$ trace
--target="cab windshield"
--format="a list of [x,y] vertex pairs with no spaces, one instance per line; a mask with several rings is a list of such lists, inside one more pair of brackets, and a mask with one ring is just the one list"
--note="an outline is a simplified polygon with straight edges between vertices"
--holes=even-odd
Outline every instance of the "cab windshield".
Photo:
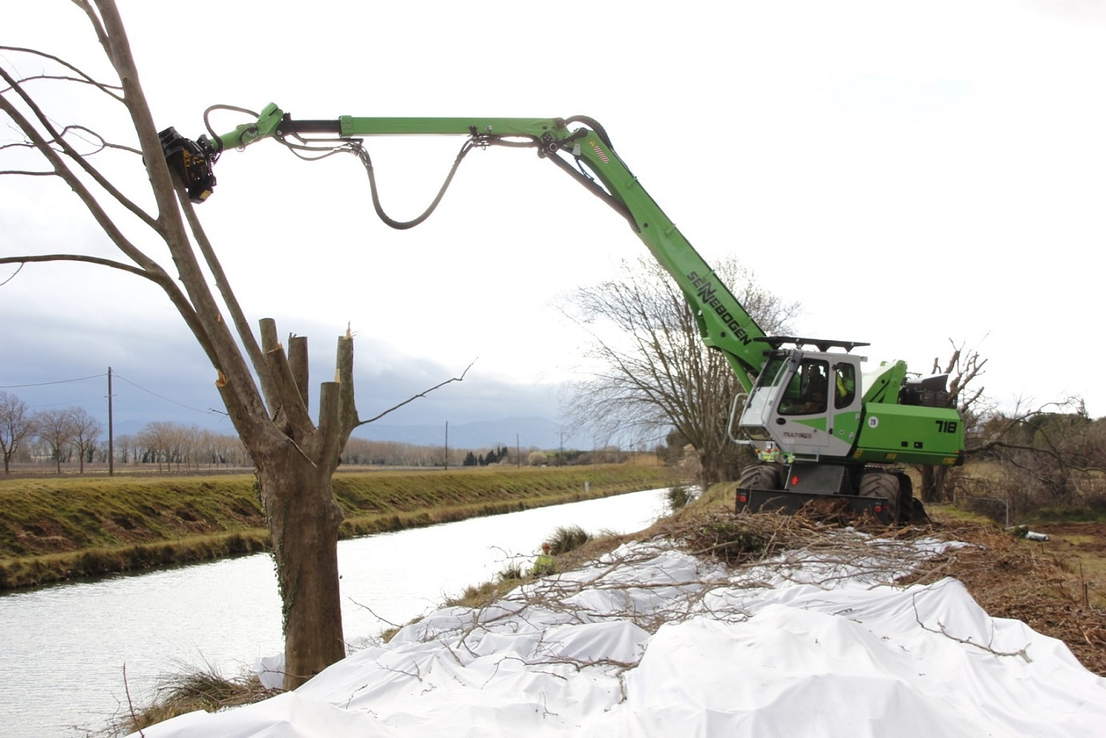
[[783,368],[786,363],[787,358],[786,354],[777,354],[771,356],[758,377],[756,385],[757,388],[775,386],[781,381]]

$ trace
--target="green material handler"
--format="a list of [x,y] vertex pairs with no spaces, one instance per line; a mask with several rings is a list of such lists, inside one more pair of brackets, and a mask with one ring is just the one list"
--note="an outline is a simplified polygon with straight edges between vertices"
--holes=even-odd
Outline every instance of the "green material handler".
[[[913,498],[911,481],[899,464],[954,465],[962,461],[964,442],[963,422],[955,409],[947,408],[946,375],[910,379],[901,360],[862,371],[864,358],[852,352],[867,343],[799,337],[768,337],[645,190],[614,149],[603,127],[585,115],[561,119],[503,118],[374,118],[344,116],[330,120],[297,120],[270,104],[251,122],[225,134],[188,141],[169,128],[160,134],[167,158],[194,201],[203,202],[216,184],[211,167],[225,149],[240,149],[270,137],[300,152],[322,155],[343,151],[358,155],[368,172],[377,213],[391,226],[404,229],[423,221],[437,205],[464,155],[473,148],[494,145],[533,148],[618,212],[679,286],[697,320],[703,343],[724,355],[743,390],[733,401],[728,431],[735,442],[754,446],[761,461],[745,468],[735,490],[738,510],[796,509],[813,500],[834,500],[856,513],[868,513],[887,523],[925,519],[921,504]],[[379,206],[371,161],[362,143],[365,136],[402,135],[461,135],[466,141],[436,199],[418,219],[402,223],[389,219]]]

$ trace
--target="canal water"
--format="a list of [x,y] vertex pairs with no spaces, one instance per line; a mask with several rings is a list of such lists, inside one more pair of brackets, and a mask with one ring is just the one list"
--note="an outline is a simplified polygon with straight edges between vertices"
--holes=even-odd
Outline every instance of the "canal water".
[[[209,665],[229,676],[251,667],[258,658],[282,652],[280,606],[271,557],[258,555],[91,583],[71,584],[0,596],[0,669],[5,681],[0,700],[0,734],[13,737],[87,736],[127,709],[125,682],[135,703],[146,703],[162,674]],[[513,562],[528,562],[547,536],[560,526],[579,525],[592,534],[605,530],[622,533],[643,529],[664,512],[667,490],[659,489],[376,535],[338,543],[345,638],[353,646],[381,633],[393,623],[402,624],[438,606],[448,597],[490,579]]]

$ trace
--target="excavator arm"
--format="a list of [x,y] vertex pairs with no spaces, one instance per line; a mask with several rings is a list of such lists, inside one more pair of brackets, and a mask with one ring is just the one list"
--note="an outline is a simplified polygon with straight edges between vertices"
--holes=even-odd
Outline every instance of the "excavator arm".
[[747,393],[765,362],[764,332],[648,193],[614,149],[602,125],[584,116],[562,119],[518,118],[415,118],[343,116],[332,120],[295,120],[273,104],[263,109],[257,120],[221,135],[189,141],[170,128],[160,134],[167,159],[186,185],[193,201],[202,202],[210,195],[215,182],[211,167],[225,149],[239,149],[268,138],[328,136],[347,142],[359,153],[361,137],[380,135],[466,135],[473,146],[498,145],[532,147],[623,216],[657,261],[666,269],[679,286],[697,320],[700,335],[706,345],[723,353]]

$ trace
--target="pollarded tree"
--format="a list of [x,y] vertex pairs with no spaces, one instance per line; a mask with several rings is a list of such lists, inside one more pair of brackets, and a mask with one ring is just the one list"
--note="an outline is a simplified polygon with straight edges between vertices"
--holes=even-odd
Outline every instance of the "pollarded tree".
[[25,403],[15,395],[0,391],[0,452],[3,456],[5,474],[10,474],[10,462],[21,447],[24,441],[34,434],[34,424],[30,413]]
[[[582,323],[594,325],[590,355],[601,362],[604,368],[579,386],[572,405],[575,418],[615,437],[633,434],[656,442],[674,428],[698,454],[700,482],[704,485],[737,477],[740,448],[727,439],[725,427],[734,395],[741,389],[722,353],[705,348],[693,315],[675,281],[655,262],[643,259],[624,265],[623,277],[579,290],[572,301]],[[799,305],[785,302],[757,285],[752,274],[733,259],[724,260],[714,269],[761,328],[769,335],[785,332],[787,322],[796,314]]]
[[[295,687],[344,655],[336,549],[341,513],[332,495],[331,478],[350,433],[361,422],[355,406],[353,375],[353,339],[349,333],[337,339],[336,380],[321,383],[318,418],[308,413],[308,346],[305,337],[292,337],[287,347],[280,343],[274,320],[262,319],[258,338],[251,328],[185,190],[168,168],[117,6],[113,0],[73,0],[85,14],[118,80],[106,85],[61,58],[33,50],[0,46],[7,56],[31,54],[41,63],[56,65],[57,71],[20,78],[5,65],[1,67],[0,110],[26,140],[3,147],[16,156],[22,148],[40,154],[45,166],[5,170],[6,175],[56,177],[64,182],[123,256],[124,260],[68,253],[0,257],[0,263],[19,264],[59,261],[83,262],[126,272],[156,285],[180,315],[213,367],[214,384],[255,467],[271,536],[284,617],[286,689]],[[32,84],[56,84],[60,80],[88,85],[120,104],[133,131],[133,142],[110,143],[84,125],[63,125],[28,91]],[[97,142],[96,150],[134,154],[135,180],[150,188],[144,195],[123,192],[123,180],[112,181],[90,160],[87,141]],[[165,250],[173,264],[168,269],[150,255]],[[152,212],[138,203],[152,200]],[[76,141],[83,141],[87,150],[78,151]]]

